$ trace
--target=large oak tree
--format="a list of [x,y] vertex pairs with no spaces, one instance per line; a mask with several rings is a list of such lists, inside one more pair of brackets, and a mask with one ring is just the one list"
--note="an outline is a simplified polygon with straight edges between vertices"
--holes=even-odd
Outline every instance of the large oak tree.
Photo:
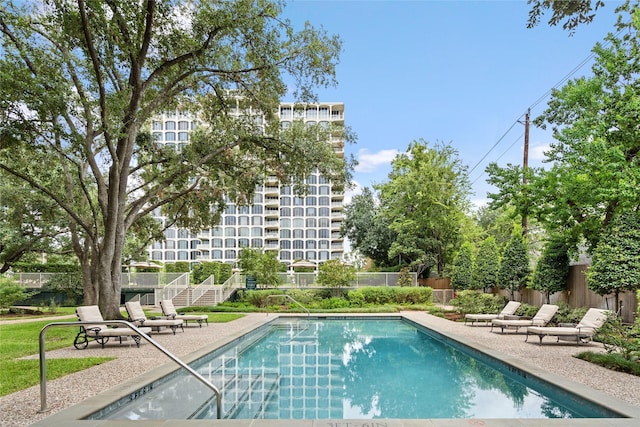
[[[105,318],[119,318],[120,283],[123,249],[127,234],[137,229],[151,213],[162,213],[170,220],[162,225],[188,226],[193,230],[217,224],[225,195],[241,204],[250,202],[254,188],[267,175],[274,175],[302,190],[303,178],[315,168],[334,181],[344,181],[349,169],[347,162],[336,157],[327,139],[335,129],[303,126],[298,122],[283,131],[274,112],[290,87],[297,101],[314,101],[314,88],[335,83],[335,68],[341,48],[340,39],[308,24],[298,30],[280,16],[284,6],[280,1],[144,0],[139,1],[93,0],[47,0],[4,4],[0,10],[2,53],[0,60],[2,118],[0,168],[47,196],[66,214],[73,247],[82,267],[85,304],[98,304]],[[158,144],[150,137],[149,121],[161,112],[178,110],[196,114],[202,124],[190,134],[190,144],[178,150]],[[46,157],[36,172],[20,166]],[[48,171],[60,172],[60,179],[51,180]]]

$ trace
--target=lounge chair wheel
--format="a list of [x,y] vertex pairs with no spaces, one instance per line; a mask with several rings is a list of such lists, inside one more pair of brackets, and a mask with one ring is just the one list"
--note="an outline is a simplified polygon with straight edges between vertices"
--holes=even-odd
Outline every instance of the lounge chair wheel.
[[85,349],[88,345],[88,339],[86,335],[81,333],[75,337],[74,342],[74,347],[79,350],[81,350]]

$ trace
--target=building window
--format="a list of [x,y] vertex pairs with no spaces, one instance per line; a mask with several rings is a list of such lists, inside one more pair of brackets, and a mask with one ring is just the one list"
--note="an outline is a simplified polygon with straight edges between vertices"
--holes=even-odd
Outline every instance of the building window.
[[287,217],[291,216],[291,208],[286,207],[282,207],[281,209],[280,207],[280,216],[283,217]]
[[249,217],[247,216],[242,216],[238,217],[238,225],[250,225]]
[[160,251],[153,251],[152,254],[152,260],[162,261],[162,252]]
[[178,130],[189,130],[189,123],[186,121],[180,121],[178,124]]
[[174,132],[166,132],[165,135],[165,141],[176,141],[176,133]]
[[263,212],[263,207],[260,205],[254,205],[253,207],[252,205],[251,212],[253,214],[262,214]]
[[299,260],[304,259],[304,251],[293,251],[293,259]]
[[306,242],[306,249],[316,249],[316,242],[312,240],[310,240]]
[[249,247],[250,242],[248,238],[242,238],[238,239],[238,247],[242,248],[247,247]]
[[293,243],[293,249],[304,249],[304,241],[302,240],[294,240]]
[[326,208],[322,207],[324,208],[319,208],[318,212],[318,216],[322,216],[326,217],[330,216],[330,209],[328,208]]
[[212,247],[215,248],[222,248],[223,246],[223,240],[218,238],[214,239],[212,239]]
[[228,237],[235,237],[236,235],[236,230],[233,228],[225,228],[224,231],[224,235]]
[[222,250],[214,250],[210,253],[212,253],[212,258],[214,259],[221,260],[222,258],[222,254],[223,254]]
[[326,185],[324,185],[319,187],[319,194],[322,195],[329,195],[330,193],[330,187]]
[[212,228],[211,235],[215,237],[219,237],[223,236],[223,229],[219,227],[217,227],[213,229]]
[[308,228],[315,228],[317,222],[315,218],[307,218],[305,222],[305,226]]
[[287,240],[284,240],[280,241],[280,249],[291,249],[291,241]]
[[225,259],[235,259],[236,257],[236,251],[234,250],[225,250]]
[[187,141],[189,140],[189,136],[188,132],[178,132],[178,141]]
[[189,234],[188,230],[184,229],[179,229],[178,232],[178,238],[189,238]]
[[225,238],[225,248],[235,248],[236,246],[236,240],[231,238],[227,238],[226,240]]
[[291,236],[291,230],[287,229],[281,229],[279,234],[280,238],[290,238]]
[[176,125],[175,121],[167,121],[165,124],[165,130],[174,130],[176,129]]
[[263,244],[263,243],[262,239],[256,238],[252,239],[251,240],[251,247],[254,248],[262,248]]
[[330,236],[330,231],[327,229],[320,229],[318,232],[318,237],[321,238],[329,238]]
[[315,207],[307,207],[306,210],[306,216],[316,216],[316,213],[317,211]]
[[158,121],[153,121],[152,126],[152,130],[162,130],[162,122]]
[[250,236],[250,232],[249,227],[240,227],[238,230],[238,236],[246,237]]
[[314,229],[308,229],[304,232],[306,233],[306,238],[316,238],[316,230]]
[[172,261],[176,259],[175,256],[175,252],[171,251],[172,252],[165,252],[165,260],[168,261]]
[[262,225],[263,223],[263,218],[259,216],[253,216],[251,219],[251,225]]
[[179,240],[178,243],[178,249],[187,249],[189,248],[188,241],[186,240]]
[[307,251],[306,254],[306,259],[310,260],[314,260],[316,259],[316,255],[315,251]]
[[165,241],[165,249],[175,249],[176,247],[175,248],[176,241],[174,240],[169,240]]
[[189,260],[189,255],[187,251],[178,251],[178,260]]
[[226,216],[225,219],[225,225],[229,226],[234,225],[236,225],[236,217],[234,216]]
[[162,142],[163,138],[162,132],[153,132],[153,134],[152,136],[154,141]]
[[329,197],[325,196],[320,196],[319,199],[318,204],[321,206],[328,206],[330,205],[330,201]]
[[262,228],[260,227],[252,227],[251,232],[251,236],[255,237],[260,236],[262,236]]
[[287,218],[281,218],[280,221],[280,227],[290,228],[291,226],[291,220]]
[[297,207],[293,209],[293,216],[295,216],[299,217],[304,216],[304,208],[300,207]]
[[283,260],[291,260],[291,252],[289,251],[281,251],[280,254],[280,259]]

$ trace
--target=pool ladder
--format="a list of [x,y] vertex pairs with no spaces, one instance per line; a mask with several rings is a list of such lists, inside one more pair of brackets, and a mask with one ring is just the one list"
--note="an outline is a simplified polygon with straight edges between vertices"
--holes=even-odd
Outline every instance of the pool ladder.
[[216,397],[217,413],[217,418],[221,419],[222,402],[221,393],[217,387],[212,384],[192,368],[174,355],[149,336],[143,332],[130,322],[122,320],[111,320],[107,321],[86,321],[64,322],[58,322],[50,323],[44,326],[40,333],[39,338],[40,374],[40,385],[41,407],[40,412],[47,412],[46,385],[45,335],[48,329],[52,327],[65,327],[72,326],[77,327],[81,325],[123,325],[137,332],[139,336],[143,338],[187,371],[207,387],[212,390]]

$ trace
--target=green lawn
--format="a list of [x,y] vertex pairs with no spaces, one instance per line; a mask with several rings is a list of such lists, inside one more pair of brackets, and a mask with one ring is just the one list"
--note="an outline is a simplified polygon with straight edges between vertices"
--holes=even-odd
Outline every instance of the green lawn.
[[[20,357],[39,354],[39,334],[43,327],[52,321],[45,320],[35,320],[30,322],[14,324],[0,324],[0,397],[39,384],[39,359],[19,360]],[[46,368],[48,381],[112,360],[112,357],[87,357],[85,358],[59,359],[48,359]],[[79,329],[72,327],[47,329],[45,347],[47,351],[71,346]],[[225,323],[244,316],[242,314],[228,313],[203,313],[209,315],[209,323]],[[75,308],[65,308],[60,314],[70,314],[74,312]],[[149,312],[149,315],[159,315],[160,313]]]

